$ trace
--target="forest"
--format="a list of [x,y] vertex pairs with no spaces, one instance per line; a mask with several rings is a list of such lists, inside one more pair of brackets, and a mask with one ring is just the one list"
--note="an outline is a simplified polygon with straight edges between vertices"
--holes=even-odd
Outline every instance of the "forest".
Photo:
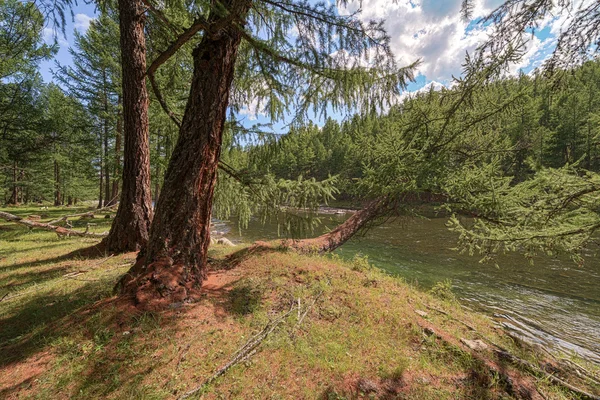
[[[78,3],[70,0],[0,0],[0,326],[0,397],[13,398],[506,398],[600,398],[600,379],[597,240],[600,227],[600,7],[595,1],[501,0],[483,13],[479,1],[456,2],[455,13],[467,31],[487,32],[474,48],[460,55],[462,72],[443,85],[428,84],[411,90],[428,58],[398,59],[389,21],[368,17],[373,3],[251,0],[118,0],[86,2],[96,13],[84,30],[72,28]],[[515,69],[546,24],[567,15],[548,54],[533,67]],[[505,296],[490,306],[494,284],[486,282],[487,297],[477,303],[470,287],[503,270],[522,287],[504,286]],[[428,276],[403,274],[406,262],[440,268]],[[456,268],[457,262],[486,277],[466,278]],[[69,29],[68,57],[60,56]],[[42,77],[49,62],[51,79]]]

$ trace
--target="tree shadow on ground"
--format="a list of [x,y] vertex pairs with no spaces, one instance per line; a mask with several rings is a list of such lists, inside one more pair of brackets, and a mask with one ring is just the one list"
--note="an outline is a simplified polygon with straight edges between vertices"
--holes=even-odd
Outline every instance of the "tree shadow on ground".
[[[181,328],[191,321],[208,320],[207,315],[211,314],[215,319],[215,323],[199,329],[212,330],[216,327],[223,329],[231,326],[226,317],[231,316],[237,317],[248,315],[263,305],[263,292],[259,287],[244,279],[235,279],[221,284],[203,286],[201,290],[203,297],[197,302],[185,307],[179,304],[172,304],[177,306],[160,312],[152,311],[125,314],[120,323],[121,329],[135,332],[125,336],[117,329],[105,351],[93,358],[88,360],[84,375],[77,381],[73,393],[81,393],[90,398],[100,398],[112,396],[118,390],[120,396],[127,396],[130,392],[134,398],[165,398],[173,396],[172,388],[169,381],[158,381],[150,383],[144,378],[155,370],[171,364],[176,365],[179,354],[162,357],[156,354],[168,354],[166,338],[174,338],[181,334]],[[141,342],[136,342],[136,335],[141,338]],[[142,357],[144,362],[137,362]]]
[[[95,353],[93,357],[86,358],[83,372],[74,383],[73,393],[78,393],[87,398],[105,398],[117,390],[128,393],[122,396],[134,398],[165,398],[167,393],[161,395],[159,386],[150,387],[145,379],[146,376],[172,360],[158,357],[149,359],[144,357],[165,347],[164,338],[175,336],[177,329],[176,319],[179,317],[174,313],[138,312],[132,307],[129,312],[109,315],[100,326],[99,334],[94,334],[92,339],[100,350]],[[144,358],[146,362],[138,362],[140,358]],[[132,332],[126,336],[122,332]]]
[[[100,281],[89,283],[73,292],[58,294],[42,295],[29,297],[27,301],[18,305],[17,311],[9,317],[0,320],[0,352],[3,356],[0,360],[0,367],[18,362],[41,350],[62,332],[65,325],[64,318],[72,314],[77,310],[82,308],[106,297],[106,285]],[[10,301],[19,301],[18,298]]]
[[261,287],[246,280],[236,280],[220,287],[204,286],[201,290],[201,300],[207,300],[214,308],[214,313],[217,318],[222,319],[229,315],[236,316],[243,316],[251,314],[260,308],[263,303],[263,291]]
[[210,266],[212,271],[229,270],[236,268],[245,261],[253,257],[256,257],[266,253],[279,252],[284,253],[290,250],[286,247],[278,246],[265,242],[256,242],[254,245],[244,248],[226,256],[223,260],[209,259]]
[[[10,332],[16,340],[0,346],[0,352],[8,357],[0,359],[0,368],[6,371],[14,364],[27,360],[27,365],[19,369],[26,369],[43,357],[47,350],[51,347],[56,356],[48,356],[45,364],[52,363],[33,370],[29,375],[21,375],[12,383],[0,391],[0,398],[15,396],[32,384],[36,379],[54,366],[66,368],[67,375],[71,362],[80,372],[70,377],[69,391],[89,397],[101,398],[127,383],[131,388],[132,393],[139,393],[144,375],[152,371],[154,365],[136,365],[136,361],[141,350],[133,345],[132,336],[123,335],[123,331],[134,332],[142,336],[160,336],[154,331],[163,330],[162,325],[169,327],[171,316],[156,316],[156,314],[138,312],[133,306],[131,299],[120,297],[104,298],[102,292],[95,297],[101,299],[95,302],[92,294],[99,289],[98,284],[91,283],[70,294],[70,299],[65,296],[46,296],[43,300],[55,302],[51,306],[45,307],[43,314],[36,315],[37,322],[27,324],[27,329]],[[20,313],[2,322],[11,325],[25,317],[29,316],[42,308],[36,301],[30,301],[22,307]],[[149,341],[160,346],[160,340]],[[92,346],[85,350],[86,343]],[[64,379],[58,375],[54,379]]]
[[[10,264],[0,267],[0,271],[10,269],[17,269],[25,267],[33,267],[42,266],[48,264],[52,264],[69,260],[90,260],[102,258],[108,256],[103,246],[99,243],[93,245],[74,250],[68,253],[49,258]],[[50,247],[60,247],[65,245],[58,244]]]
[[[64,242],[60,242],[57,240],[50,243],[51,244],[43,245],[39,245],[36,242],[35,245],[30,246],[26,248],[21,248],[17,251],[24,252],[34,250],[39,250],[44,249],[46,250],[60,247],[64,247]],[[0,260],[14,254],[16,250],[9,248],[0,251]]]
[[459,398],[470,399],[478,399],[485,400],[498,398],[498,393],[494,393],[492,386],[492,377],[479,368],[485,368],[482,364],[479,367],[475,367],[470,371],[467,374],[464,378],[460,379],[456,382],[461,394]]
[[[523,399],[536,399],[540,397],[535,385],[528,376],[506,360],[495,357],[491,357],[487,362],[480,358],[473,358],[471,362],[471,366],[466,372],[466,376],[462,379],[458,380],[458,387],[461,392],[461,398],[470,399],[493,399],[506,398]],[[491,369],[488,363],[492,362],[495,366],[495,369]],[[480,357],[486,357],[484,354]]]
[[57,266],[46,269],[42,271],[31,271],[15,273],[6,277],[5,279],[0,280],[9,282],[0,286],[0,293],[4,296],[3,292],[8,291],[8,292],[21,290],[26,286],[34,284],[41,284],[49,280],[57,278],[71,268],[70,264],[69,265]]
[[[71,260],[76,261],[100,259],[107,257],[98,249],[98,245],[93,246],[76,250],[69,253],[44,259],[27,262],[16,263],[0,267],[0,272],[5,276],[0,278],[0,282],[7,282],[4,284],[0,285],[0,302],[6,297],[10,297],[13,292],[17,295],[19,290],[28,290],[24,286],[40,285],[57,278],[73,266],[68,264],[62,265],[56,265]],[[23,269],[28,269],[24,273]]]
[[[143,398],[148,390],[148,397],[167,397],[172,395],[161,381],[151,385],[143,379],[155,369],[168,364],[171,360],[147,356],[164,350],[166,338],[175,338],[182,323],[187,324],[185,318],[197,320],[202,313],[209,313],[215,316],[218,324],[221,318],[248,315],[263,305],[263,290],[251,281],[240,279],[238,274],[213,268],[212,273],[221,274],[224,279],[213,281],[214,285],[203,285],[201,291],[203,295],[199,302],[185,307],[181,305],[161,312],[141,312],[134,307],[132,299],[121,297],[111,297],[113,282],[101,281],[90,281],[72,292],[64,293],[58,289],[55,293],[26,297],[24,302],[16,305],[12,314],[0,322],[0,370],[9,371],[21,366],[24,361],[29,365],[44,356],[52,363],[28,375],[19,374],[14,382],[4,382],[4,388],[0,392],[0,398],[20,395],[28,386],[33,385],[32,390],[37,390],[36,377],[54,377],[70,364],[63,363],[75,362],[79,369],[77,375],[70,378],[67,391],[91,398],[100,398],[124,392]],[[42,261],[47,263],[81,256],[81,250],[66,255]],[[88,355],[81,354],[83,344],[86,340],[93,343],[93,352]],[[239,258],[234,266],[228,265],[228,270],[240,264]],[[76,354],[71,358],[67,357],[70,351]],[[278,251],[273,249],[259,249],[263,251]]]
[[[107,258],[101,244],[94,245],[78,249],[62,255],[41,260],[11,264],[2,268],[16,271],[14,277],[9,274],[3,279],[9,282],[12,278],[18,282],[15,286],[9,284],[1,287],[5,289],[28,285],[33,288],[21,288],[24,292],[22,297],[18,291],[12,290],[15,294],[9,297],[6,292],[6,301],[19,303],[12,308],[17,312],[10,312],[10,316],[0,319],[0,351],[4,356],[0,358],[0,367],[23,360],[37,351],[60,332],[61,319],[74,313],[80,308],[111,296],[113,283],[108,283],[101,280],[89,282],[72,292],[56,289],[51,294],[40,292],[46,288],[42,284],[57,278],[61,274],[73,266],[67,265],[59,265],[44,271],[29,271],[25,273],[20,272],[22,268],[36,268],[55,265],[65,261],[72,260],[80,261]],[[36,288],[33,283],[40,286]]]

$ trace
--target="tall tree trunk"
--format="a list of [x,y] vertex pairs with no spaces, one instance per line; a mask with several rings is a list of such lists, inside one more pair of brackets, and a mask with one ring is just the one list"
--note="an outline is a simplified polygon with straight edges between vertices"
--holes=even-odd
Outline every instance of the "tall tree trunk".
[[54,205],[57,206],[61,205],[61,201],[60,180],[60,169],[59,164],[57,160],[54,160],[54,170],[55,184],[55,188]]
[[158,203],[158,200],[160,193],[161,170],[160,155],[161,148],[160,143],[160,138],[161,140],[160,133],[157,135],[156,150],[156,168],[155,181],[154,200],[155,204]]
[[18,162],[15,160],[13,164],[13,180],[11,196],[8,202],[8,204],[17,205],[18,203]]
[[[222,141],[222,137],[237,54],[241,36],[240,31],[229,23],[220,29],[206,34],[193,52],[194,68],[190,92],[178,140],[165,175],[162,193],[159,198],[148,244],[136,263],[119,283],[124,292],[135,296],[138,303],[146,304],[163,301],[183,301],[191,295],[190,291],[200,286],[206,275],[207,250],[210,243],[210,224],[213,196]],[[220,3],[240,21],[244,20],[251,4],[249,0],[230,0]],[[218,24],[221,17],[211,14],[209,18],[209,25]]]
[[103,123],[104,127],[103,137],[104,145],[104,163],[105,173],[104,171],[105,184],[104,205],[106,206],[110,203],[111,199],[110,173],[109,152],[109,108],[107,88],[106,70],[103,70],[103,95],[104,119]]
[[105,173],[104,171],[105,188],[104,205],[107,206],[111,201],[111,196],[110,175],[110,168],[109,157],[110,159],[109,150],[109,137],[108,139],[109,132],[108,127],[108,123],[105,119],[104,134],[104,165]]
[[169,131],[167,134],[165,142],[165,159],[170,160],[172,153],[172,139],[173,133],[172,129],[169,129]]
[[120,41],[122,60],[122,76],[124,139],[124,158],[120,204],[108,237],[104,241],[108,251],[115,252],[136,251],[148,242],[150,225],[153,214],[150,184],[149,134],[148,117],[148,97],[145,78],[146,68],[146,46],[144,33],[145,15],[145,6],[141,0],[118,0],[120,27]]
[[[120,110],[117,117],[117,121],[115,137],[115,144],[114,165],[112,185],[111,199],[112,199],[109,205],[112,205],[116,203],[119,193],[119,177],[121,173],[121,141],[123,128],[122,114]],[[120,108],[122,101],[119,95],[118,103]]]
[[103,155],[101,154],[100,158],[99,179],[99,198],[97,208],[99,209],[103,207],[103,181],[104,183],[103,176],[104,171],[103,164],[104,166],[103,159]]

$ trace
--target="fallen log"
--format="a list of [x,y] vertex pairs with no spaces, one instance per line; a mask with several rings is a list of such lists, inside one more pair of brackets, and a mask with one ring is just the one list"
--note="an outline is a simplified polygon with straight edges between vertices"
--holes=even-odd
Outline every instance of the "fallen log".
[[356,212],[348,219],[330,232],[315,238],[305,239],[292,242],[291,247],[301,253],[321,253],[330,252],[339,247],[352,237],[356,233],[378,217],[385,215],[391,209],[389,199],[383,197],[375,200],[370,203],[364,208]]
[[0,218],[4,219],[4,220],[26,226],[30,229],[41,229],[49,231],[53,231],[60,237],[64,237],[75,236],[80,237],[103,238],[109,234],[107,232],[101,233],[88,232],[89,227],[84,231],[78,231],[48,224],[29,220],[12,214],[0,211]]
[[376,220],[384,217],[394,212],[396,206],[395,202],[391,201],[386,197],[381,197],[372,201],[364,208],[356,212],[344,222],[331,231],[318,237],[298,240],[280,239],[267,242],[258,241],[250,250],[261,249],[286,248],[292,249],[303,254],[320,254],[330,252],[341,246],[358,232],[365,228]]
[[112,209],[118,206],[118,204],[114,204],[109,206],[108,206],[98,209],[82,213],[66,215],[51,221],[47,223],[50,225],[54,225],[61,222],[65,221],[70,218],[83,217],[87,217],[92,216],[96,213]]

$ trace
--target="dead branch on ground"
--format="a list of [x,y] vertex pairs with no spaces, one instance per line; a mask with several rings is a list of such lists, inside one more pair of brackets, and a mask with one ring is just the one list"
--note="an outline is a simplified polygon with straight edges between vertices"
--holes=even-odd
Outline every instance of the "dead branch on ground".
[[89,227],[84,231],[79,231],[52,225],[48,223],[35,222],[9,213],[0,211],[0,218],[4,219],[7,221],[16,223],[27,227],[30,229],[41,229],[55,232],[59,237],[72,236],[98,238],[103,238],[109,234],[107,232],[99,233],[89,232]]

